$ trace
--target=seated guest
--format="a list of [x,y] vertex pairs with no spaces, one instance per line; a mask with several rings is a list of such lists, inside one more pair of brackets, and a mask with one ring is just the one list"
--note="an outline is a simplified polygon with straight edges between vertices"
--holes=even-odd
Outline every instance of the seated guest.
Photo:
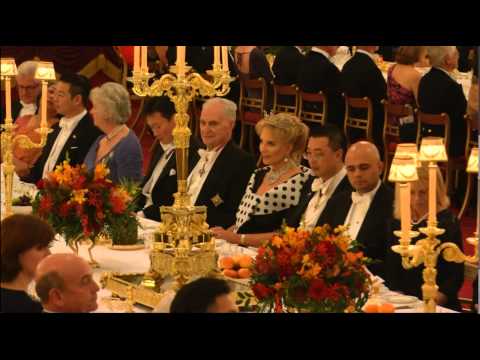
[[96,164],[102,162],[106,164],[110,171],[108,176],[114,183],[118,183],[122,180],[130,180],[136,182],[141,182],[142,178],[143,154],[140,143],[136,135],[125,125],[130,117],[131,113],[131,106],[129,93],[122,85],[112,82],[107,82],[101,86],[93,89],[90,96],[93,106],[90,112],[94,120],[95,126],[101,130],[105,135],[100,136],[92,145],[85,158],[85,163],[90,172],[94,169]]
[[73,313],[85,313],[97,310],[97,294],[99,287],[93,278],[92,270],[89,264],[82,258],[76,255],[63,253],[65,254],[52,254],[41,261],[38,265],[35,280],[37,294],[41,300],[43,306],[44,312]]
[[472,123],[478,123],[479,117],[479,98],[478,87],[479,89],[478,72],[479,68],[478,63],[478,49],[474,54],[474,64],[473,70],[472,83],[469,91],[467,107],[467,111],[469,116]]
[[[18,142],[16,142],[13,147],[13,159],[16,173],[22,177],[27,176],[30,170],[42,153],[42,148],[37,148],[27,149],[20,146]],[[41,121],[39,113],[34,115],[28,115],[18,118],[16,122],[15,136],[20,135],[24,135],[30,138],[31,141],[35,143],[40,143],[41,137],[37,130],[40,126]],[[54,82],[48,87],[47,106],[47,124],[50,128],[60,120],[54,104],[56,92],[56,86]]]
[[[345,64],[342,70],[342,87],[347,96],[357,98],[367,97],[372,101],[373,109],[373,139],[378,148],[383,155],[383,145],[382,135],[384,119],[384,114],[383,105],[380,101],[386,98],[386,83],[381,71],[376,64],[374,52],[378,50],[378,46],[358,46],[354,56]],[[352,111],[351,116],[362,116],[358,112]],[[358,138],[357,134],[352,133],[352,137]]]
[[[15,80],[18,92],[18,100],[12,102],[12,122],[16,123],[16,119],[24,117],[28,115],[38,114],[41,91],[41,81],[34,78],[37,67],[37,61],[26,61],[18,66],[16,78]],[[4,104],[2,104],[2,112],[0,115],[1,123],[4,123],[5,114],[3,111]]]
[[[424,265],[407,270],[404,269],[401,263],[401,256],[391,250],[391,245],[399,245],[399,239],[392,232],[400,229],[400,206],[399,189],[397,184],[394,207],[394,216],[389,233],[389,241],[386,264],[386,274],[387,286],[392,290],[400,291],[417,297],[422,298],[423,273]],[[464,263],[447,262],[443,257],[439,255],[436,267],[437,273],[436,282],[439,288],[436,300],[437,304],[450,308],[457,311],[462,311],[457,295],[464,282]],[[462,236],[459,222],[454,214],[448,210],[449,204],[449,199],[446,193],[446,187],[439,169],[437,175],[437,189],[436,193],[437,211],[437,227],[445,229],[445,233],[436,237],[441,242],[453,242],[462,250]],[[427,227],[429,182],[428,169],[427,164],[417,169],[419,180],[411,183],[411,200],[412,230],[418,231],[418,228]],[[426,236],[421,234],[411,240],[412,245]]]
[[49,247],[50,243],[54,240],[55,233],[49,224],[43,220],[35,216],[29,215],[15,214],[2,220],[1,225],[1,259],[0,312],[9,313],[39,313],[43,310],[40,303],[32,299],[27,293],[27,289],[34,278],[37,265],[41,260],[50,254]]
[[343,126],[345,105],[341,89],[341,74],[337,67],[331,62],[331,58],[336,52],[338,46],[313,46],[311,50],[306,56],[299,73],[298,86],[302,91],[312,93],[317,93],[321,91],[326,95],[328,108],[326,121],[335,124],[340,128],[344,127]]
[[[169,206],[173,205],[174,199],[173,194],[177,192],[176,156],[172,133],[175,126],[175,106],[166,95],[152,98],[145,102],[143,113],[146,117],[146,121],[158,142],[153,153],[153,156],[146,176],[142,184],[142,191],[140,195],[138,205],[140,209],[144,209],[138,214],[160,222],[160,206]],[[189,163],[188,171],[192,170],[199,158],[198,151],[200,147],[199,142],[191,135],[188,155]]]
[[[458,52],[455,46],[429,46],[428,53],[432,67],[430,71],[421,78],[418,93],[418,102],[421,111],[430,114],[439,114],[444,113],[448,114],[450,121],[450,143],[448,153],[450,156],[457,157],[464,154],[465,146],[464,146],[466,130],[466,124],[464,118],[467,106],[467,102],[461,84],[452,78],[452,72],[458,67]],[[443,126],[431,125],[433,126],[423,126],[422,131],[423,135],[443,137]]]
[[[422,76],[420,72],[415,69],[415,64],[427,55],[427,48],[424,46],[400,46],[397,51],[395,57],[396,63],[388,69],[387,86],[387,96],[388,100],[391,104],[402,105],[409,105],[414,109],[417,103],[419,82]],[[399,142],[416,142],[417,130],[414,118],[412,113],[412,116],[399,119],[390,115],[388,119],[390,124],[399,126],[400,137]]]
[[288,225],[296,228],[301,225],[310,230],[325,223],[324,218],[322,215],[327,207],[332,203],[330,198],[342,192],[351,192],[352,190],[343,161],[346,145],[346,141],[343,132],[336,125],[326,124],[323,127],[311,129],[305,156],[314,174],[310,176],[302,190],[300,201],[296,207],[291,208],[287,221]]
[[384,273],[384,263],[389,235],[388,231],[393,211],[393,191],[387,186],[381,182],[380,178],[383,168],[378,149],[371,142],[361,141],[354,144],[348,149],[345,159],[345,164],[349,181],[355,191],[351,193],[347,192],[340,193],[331,199],[331,204],[325,212],[325,222],[333,227],[340,225],[348,225],[348,232],[351,238],[361,245],[361,249],[367,257],[379,261],[368,266],[369,270],[376,275],[382,277]]
[[187,183],[192,205],[199,206],[203,205],[207,207],[207,223],[211,226],[220,226],[226,228],[235,223],[235,215],[245,190],[249,178],[255,167],[255,161],[252,155],[239,148],[232,140],[232,132],[235,125],[237,108],[235,103],[229,100],[221,98],[211,98],[204,103],[200,117],[200,128],[201,138],[207,149],[199,149],[200,159],[189,175]]
[[302,188],[309,176],[310,170],[300,165],[301,155],[304,151],[308,134],[308,128],[295,115],[284,113],[279,113],[262,119],[256,126],[256,131],[260,138],[260,151],[263,163],[267,166],[253,172],[237,212],[235,225],[226,230],[218,227],[211,230],[219,238],[237,244],[252,246],[260,246],[263,242],[272,238],[274,231],[279,230],[288,213],[289,208],[298,204]]
[[351,54],[350,50],[348,46],[339,46],[336,51],[334,55],[331,58],[332,63],[334,63],[340,71],[344,68],[343,67],[347,61],[351,58]]
[[303,61],[305,57],[303,50],[301,46],[284,46],[278,53],[275,58],[272,68],[274,75],[274,83],[280,85],[293,85],[297,84],[298,77],[300,68]]
[[170,313],[226,313],[239,312],[233,297],[232,291],[227,282],[224,280],[212,278],[200,278],[185,285],[178,291],[170,306]]
[[90,147],[100,134],[100,130],[94,126],[93,121],[86,109],[90,90],[89,80],[83,76],[75,74],[64,74],[56,85],[55,107],[57,112],[63,115],[59,123],[52,126],[52,132],[48,135],[46,144],[42,151],[42,153],[31,169],[30,173],[26,176],[20,179],[26,182],[34,183],[43,178],[50,172],[54,170],[56,165],[60,164],[68,158],[71,165],[82,164],[87,153]]

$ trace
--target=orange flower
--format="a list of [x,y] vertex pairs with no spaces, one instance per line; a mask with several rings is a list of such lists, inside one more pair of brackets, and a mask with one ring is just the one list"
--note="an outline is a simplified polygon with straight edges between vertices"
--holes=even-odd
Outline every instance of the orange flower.
[[109,170],[104,163],[100,163],[96,165],[94,172],[94,181],[97,180],[104,179],[109,174]]
[[273,247],[274,246],[278,248],[280,248],[283,244],[283,240],[282,238],[278,236],[274,236],[272,240]]

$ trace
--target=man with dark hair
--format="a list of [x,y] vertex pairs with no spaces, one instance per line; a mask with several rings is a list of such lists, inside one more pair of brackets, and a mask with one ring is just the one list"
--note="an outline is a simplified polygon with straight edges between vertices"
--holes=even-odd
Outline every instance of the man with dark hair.
[[301,224],[310,229],[325,224],[323,213],[331,205],[331,197],[342,192],[351,192],[352,188],[348,180],[343,162],[346,145],[344,134],[339,128],[331,124],[325,124],[324,126],[311,129],[307,149],[305,156],[314,175],[309,177],[302,190],[301,197],[297,206],[292,208],[287,219],[288,226],[297,227]]
[[[160,206],[169,206],[173,205],[174,199],[173,194],[177,192],[176,160],[175,147],[173,143],[173,137],[172,133],[175,126],[175,109],[174,105],[167,96],[149,98],[145,103],[143,113],[149,126],[158,142],[154,150],[153,156],[148,169],[146,177],[141,185],[143,191],[140,193],[138,205],[139,209],[144,209],[138,214],[153,220],[160,221]],[[194,168],[199,159],[198,150],[200,147],[200,143],[195,137],[191,136],[190,141],[188,158],[189,162],[188,172]]]
[[97,308],[97,295],[99,287],[94,280],[92,270],[90,266],[84,259],[73,254],[53,254],[45,258],[39,263],[37,267],[35,280],[36,284],[36,291],[42,303],[45,312],[74,312],[83,313],[95,311]]
[[237,307],[231,296],[231,289],[225,280],[210,278],[201,278],[187,284],[180,289],[173,300],[170,309],[170,313],[220,313],[239,312]]
[[41,155],[31,169],[30,174],[20,180],[34,184],[43,178],[58,165],[68,158],[71,165],[81,164],[94,141],[101,135],[101,131],[95,127],[93,121],[86,108],[88,101],[88,97],[90,90],[89,80],[83,76],[75,74],[64,74],[57,84],[57,92],[55,100],[55,106],[58,113],[63,115],[59,123],[55,124],[52,128],[52,132],[48,135],[46,144]]
[[[302,91],[310,93],[317,93],[321,91],[326,96],[327,102],[327,108],[326,121],[336,125],[341,128],[343,125],[345,107],[341,89],[341,73],[331,60],[339,46],[313,46],[311,50],[306,56],[299,71],[298,86]],[[306,104],[309,111],[308,106],[311,106],[313,111],[317,111],[314,104]]]

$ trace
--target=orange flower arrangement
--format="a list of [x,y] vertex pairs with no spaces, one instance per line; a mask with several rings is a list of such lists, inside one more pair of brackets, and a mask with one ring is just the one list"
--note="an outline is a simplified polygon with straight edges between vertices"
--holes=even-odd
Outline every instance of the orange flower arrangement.
[[351,242],[343,226],[339,227],[332,231],[329,225],[315,228],[312,232],[300,229],[295,229],[284,226],[283,234],[274,236],[269,242],[259,248],[253,271],[251,285],[253,293],[258,300],[260,311],[268,311],[283,312],[285,308],[294,308],[301,311],[316,312],[347,312],[360,311],[368,298],[370,279],[364,266],[370,262],[359,249],[359,244]]
[[59,234],[63,235],[67,242],[84,237],[94,239],[101,233],[108,235],[115,232],[121,231],[121,225],[130,222],[136,222],[134,211],[135,205],[133,200],[138,189],[131,184],[114,185],[107,177],[109,170],[103,163],[97,164],[93,172],[88,172],[85,165],[71,166],[68,161],[64,161],[43,179],[37,183],[38,193],[32,204],[34,213],[47,220]]

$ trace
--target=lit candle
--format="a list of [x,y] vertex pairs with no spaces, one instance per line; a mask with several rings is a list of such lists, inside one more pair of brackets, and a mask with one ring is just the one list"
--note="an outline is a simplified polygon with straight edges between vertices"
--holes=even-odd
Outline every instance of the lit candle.
[[401,217],[401,225],[402,239],[409,242],[410,240],[411,218],[411,211],[410,196],[411,187],[410,183],[400,183],[400,195]]
[[6,124],[10,124],[12,123],[11,104],[11,81],[9,76],[6,76],[5,81],[5,91],[6,111],[6,115],[5,122]]
[[185,46],[177,46],[177,58],[176,62],[177,70],[177,76],[181,76],[185,75]]
[[222,69],[227,72],[229,71],[228,56],[228,46],[222,46],[222,63],[223,67]]
[[436,171],[437,167],[434,163],[430,163],[429,166],[429,213],[428,218],[429,226],[433,226],[436,221]]
[[47,81],[42,81],[42,88],[41,107],[41,122],[40,127],[47,127],[47,94],[48,90],[47,85]]
[[220,46],[214,46],[214,61],[213,68],[216,69],[221,66],[220,61]]
[[147,46],[142,46],[141,49],[141,71],[144,72],[148,72],[147,57]]
[[134,72],[139,72],[140,68],[140,46],[134,46]]

